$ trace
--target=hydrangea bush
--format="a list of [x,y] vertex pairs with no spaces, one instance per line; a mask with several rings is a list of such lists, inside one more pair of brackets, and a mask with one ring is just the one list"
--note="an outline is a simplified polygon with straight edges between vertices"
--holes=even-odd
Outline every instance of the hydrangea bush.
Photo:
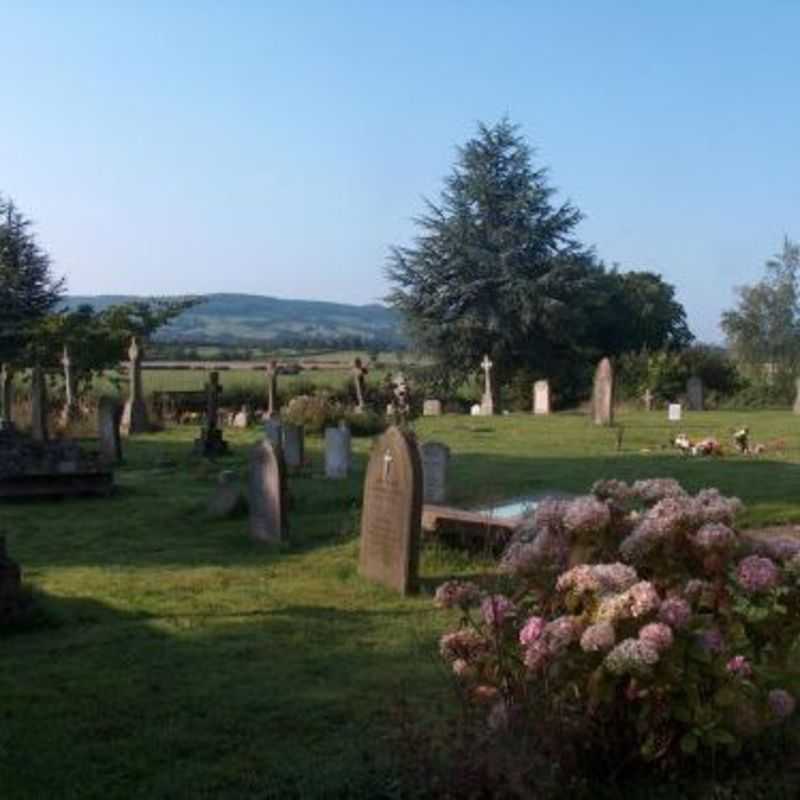
[[508,729],[534,719],[545,725],[555,724],[584,747],[604,748],[627,762],[673,761],[707,749],[737,754],[745,744],[788,720],[795,711],[797,642],[800,628],[800,541],[751,542],[732,527],[742,503],[709,488],[691,496],[673,479],[653,479],[628,484],[613,480],[595,483],[591,495],[571,500],[546,500],[506,548],[499,565],[504,592],[485,592],[472,583],[450,581],[437,589],[435,602],[439,607],[461,610],[459,626],[443,635],[439,648],[471,703],[482,709],[491,730]]

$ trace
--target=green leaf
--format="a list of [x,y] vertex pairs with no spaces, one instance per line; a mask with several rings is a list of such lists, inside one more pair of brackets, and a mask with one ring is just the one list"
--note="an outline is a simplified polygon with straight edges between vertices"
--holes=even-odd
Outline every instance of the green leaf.
[[680,739],[680,747],[683,753],[689,755],[693,755],[696,753],[698,745],[698,738],[692,733],[687,733]]

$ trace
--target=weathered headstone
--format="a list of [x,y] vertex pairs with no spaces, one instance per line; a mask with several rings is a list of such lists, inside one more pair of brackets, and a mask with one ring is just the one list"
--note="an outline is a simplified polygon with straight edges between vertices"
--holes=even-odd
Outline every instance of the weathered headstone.
[[264,428],[265,439],[269,441],[274,447],[282,446],[282,424],[280,420],[276,418],[270,418],[265,421]]
[[354,360],[353,367],[351,371],[353,377],[356,396],[356,411],[360,413],[365,410],[364,400],[365,396],[365,377],[368,370],[364,367],[360,358],[356,357]]
[[603,358],[596,369],[594,377],[592,400],[592,414],[594,423],[600,425],[612,425],[614,414],[614,377],[611,363],[608,358]]
[[371,452],[364,485],[359,566],[359,573],[366,578],[406,594],[417,591],[422,501],[422,470],[419,452],[414,435],[392,426],[378,439]]
[[796,395],[793,407],[793,414],[800,414],[800,377],[796,381]]
[[266,371],[267,379],[267,417],[271,419],[277,415],[277,402],[277,385],[278,363],[275,359],[268,362]]
[[290,423],[284,423],[282,432],[283,438],[283,453],[286,466],[290,469],[296,470],[303,467],[305,458],[305,451],[304,449],[305,439],[304,435],[305,431],[303,426]]
[[549,415],[551,410],[550,390],[549,381],[545,380],[539,380],[534,383],[533,392],[533,413],[536,415]]
[[243,494],[239,485],[239,479],[237,473],[232,470],[224,470],[219,475],[217,485],[207,504],[207,514],[214,519],[223,519],[233,517],[244,510],[245,506]]
[[65,394],[65,404],[62,411],[60,424],[63,428],[67,428],[70,424],[79,418],[80,414],[77,402],[76,382],[76,378],[70,353],[68,346],[64,344],[62,357],[61,361],[63,369]]
[[481,401],[481,415],[494,415],[494,399],[491,378],[491,371],[493,364],[488,355],[485,355],[481,363],[481,367],[484,372],[484,389]]
[[482,409],[481,405],[476,403],[471,406],[470,411],[470,416],[480,416],[482,413]]
[[17,614],[20,605],[21,583],[21,572],[19,566],[7,555],[5,537],[0,534],[0,626],[10,623]]
[[642,398],[645,410],[649,412],[652,411],[653,403],[654,398],[652,393],[649,388],[644,392],[644,393]]
[[427,442],[419,446],[423,475],[423,499],[425,503],[442,504],[446,502],[447,496],[447,479],[450,457],[450,449],[444,444],[436,442]]
[[97,410],[97,420],[100,450],[100,454],[104,463],[111,465],[119,464],[122,459],[121,443],[119,427],[121,416],[121,410],[119,402],[114,397],[104,396],[99,399]]
[[223,389],[219,382],[219,373],[213,370],[209,375],[209,380],[206,386],[206,405],[205,426],[202,430],[200,437],[194,441],[195,452],[205,456],[212,457],[226,453],[229,445],[224,441],[222,433],[218,426],[219,398]]
[[144,354],[135,337],[132,340],[128,353],[129,359],[129,396],[123,411],[121,426],[122,435],[128,435],[148,432],[150,428],[144,397],[141,365]]
[[325,429],[325,476],[330,479],[343,479],[348,476],[352,460],[352,439],[349,427],[345,424],[341,424],[337,427],[330,427]]
[[43,442],[49,439],[48,429],[47,394],[44,374],[40,365],[35,365],[31,372],[31,435],[36,441]]
[[700,411],[704,410],[704,392],[702,380],[697,376],[692,376],[687,381],[686,387],[687,399],[687,406],[690,411]]
[[250,536],[258,541],[279,542],[288,538],[287,497],[286,473],[281,446],[274,447],[268,440],[263,440],[254,446],[250,453],[248,491],[249,519]]
[[682,409],[681,404],[671,403],[668,406],[668,421],[672,422],[676,422],[681,421],[682,413]]
[[393,383],[393,393],[394,399],[393,401],[395,417],[398,422],[406,422],[410,413],[410,397],[407,382],[403,373],[399,372],[395,377]]
[[438,416],[442,414],[442,404],[440,400],[436,399],[426,399],[423,404],[423,416]]
[[13,411],[14,389],[13,384],[14,372],[12,367],[8,364],[2,364],[0,367],[0,429],[13,426]]

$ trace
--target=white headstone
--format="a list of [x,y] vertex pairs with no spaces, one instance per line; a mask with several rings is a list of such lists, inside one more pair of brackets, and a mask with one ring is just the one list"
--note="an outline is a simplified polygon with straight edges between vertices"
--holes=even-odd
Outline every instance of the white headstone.
[[681,404],[668,404],[668,421],[673,422],[681,421],[682,409]]
[[429,399],[424,401],[423,406],[423,416],[438,416],[442,414],[442,404],[440,400],[436,399]]
[[534,398],[533,411],[535,415],[546,415],[550,414],[550,389],[548,380],[540,380],[535,382],[534,387]]
[[474,404],[469,411],[472,416],[481,416],[482,412],[482,408],[480,404]]

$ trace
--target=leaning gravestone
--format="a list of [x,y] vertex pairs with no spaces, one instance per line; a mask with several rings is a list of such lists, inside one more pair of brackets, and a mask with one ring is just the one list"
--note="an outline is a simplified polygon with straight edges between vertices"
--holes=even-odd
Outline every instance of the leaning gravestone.
[[250,535],[258,541],[271,542],[279,542],[288,538],[287,499],[287,489],[285,467],[281,448],[272,446],[269,441],[264,440],[255,445],[250,454],[248,488],[249,521]]
[[609,358],[603,358],[598,365],[594,377],[592,400],[592,413],[594,423],[600,425],[613,425],[614,383],[613,371]]
[[420,456],[414,435],[392,426],[378,439],[371,452],[364,485],[359,566],[359,573],[364,577],[405,594],[416,592],[418,588],[418,569],[423,488]]
[[438,416],[442,414],[442,404],[440,400],[436,399],[426,399],[423,404],[423,416]]
[[446,445],[436,442],[427,442],[419,446],[423,475],[423,502],[434,504],[445,504],[447,496],[447,477],[450,458],[450,450]]
[[352,441],[350,429],[346,424],[341,424],[337,427],[330,427],[325,429],[325,476],[330,479],[343,479],[348,477],[352,459]]
[[533,390],[533,413],[536,415],[550,415],[550,389],[548,380],[540,380],[535,382]]
[[793,411],[794,414],[800,414],[800,377],[796,381],[796,397],[794,402]]
[[698,376],[693,376],[688,379],[686,387],[687,397],[687,406],[690,411],[700,411],[704,410],[704,396],[702,380]]
[[305,454],[304,447],[305,439],[303,426],[290,423],[284,423],[282,432],[283,438],[283,451],[286,466],[291,469],[300,469],[304,464],[304,458]]
[[282,424],[280,420],[275,418],[269,418],[264,424],[264,431],[265,439],[270,442],[274,446],[282,446]]
[[111,465],[119,464],[122,459],[121,443],[119,426],[121,415],[120,405],[114,397],[104,396],[98,401],[97,416],[97,422],[101,457],[104,463]]

